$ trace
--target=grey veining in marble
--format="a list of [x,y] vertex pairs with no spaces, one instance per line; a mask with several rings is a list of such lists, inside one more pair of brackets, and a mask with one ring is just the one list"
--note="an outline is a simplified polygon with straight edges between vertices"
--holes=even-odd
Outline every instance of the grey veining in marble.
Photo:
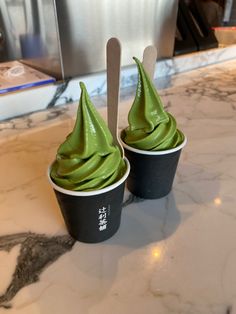
[[51,237],[44,235],[40,235],[32,233],[22,233],[3,236],[0,237],[0,250],[10,251],[15,246],[19,244],[21,245],[20,253],[17,259],[17,264],[10,283],[7,288],[4,294],[0,296],[0,307],[6,308],[11,308],[10,302],[18,292],[22,288],[33,283],[37,282],[42,271],[62,255],[71,250],[75,242],[69,235]]
[[[39,280],[29,285],[22,286],[15,295],[2,303],[9,309],[1,308],[0,312],[12,314],[49,314],[54,313],[111,314],[129,313],[168,314],[236,314],[236,214],[235,210],[236,198],[235,188],[236,184],[236,112],[235,108],[236,98],[235,78],[236,74],[236,61],[232,60],[171,77],[170,86],[159,91],[167,110],[175,116],[179,127],[187,136],[188,142],[181,155],[172,191],[167,197],[157,200],[145,200],[134,197],[126,189],[124,200],[120,229],[110,240],[94,245],[90,245],[78,242],[51,262],[45,259],[36,270]],[[54,157],[58,146],[73,127],[78,104],[76,103],[58,106],[20,118],[2,122],[0,136],[0,173],[4,180],[0,180],[0,229],[5,249],[0,251],[0,295],[4,296],[13,279],[25,234],[30,230],[35,237],[44,236],[46,241],[57,236],[66,234],[66,229],[53,192],[47,181],[46,174],[47,167]],[[127,114],[134,96],[133,91],[129,88],[126,99],[120,103],[119,127],[124,128],[127,124]],[[106,117],[105,99],[94,96],[93,100],[102,116]],[[14,235],[20,243],[14,245]],[[5,235],[13,235],[8,240],[8,246]],[[31,267],[23,267],[25,271]]]
[[[64,82],[58,82],[54,84],[37,88],[33,88],[20,91],[16,93],[7,94],[0,97],[0,120],[4,120],[52,107],[78,101],[80,94],[79,81],[83,81],[86,85],[90,96],[103,96],[106,92],[106,72],[96,73],[91,75],[70,79]],[[154,76],[157,81],[157,85],[159,89],[170,87],[172,84],[172,76],[181,73],[212,64],[214,64],[235,58],[236,45],[232,45],[224,48],[213,49],[171,58],[157,61],[156,68]],[[135,65],[122,68],[120,85],[122,89],[137,85],[137,70]]]
[[[41,234],[37,234],[29,232],[14,234],[0,236],[0,250],[10,252],[13,247],[19,245],[21,246],[17,259],[14,273],[13,273],[11,281],[5,291],[4,294],[0,295],[0,308],[10,309],[12,306],[10,302],[21,289],[31,284],[37,283],[40,279],[40,274],[53,263],[62,255],[70,251],[73,247],[76,241],[68,235],[56,236],[50,237],[49,235]],[[123,204],[123,208],[136,203],[144,202],[145,200],[128,193],[126,199]],[[164,217],[162,229],[162,237],[165,238],[166,219]],[[167,211],[168,207],[164,206]],[[167,201],[168,203],[169,196],[168,195]],[[155,212],[152,213],[156,216]]]
[[[54,107],[59,98],[61,98],[63,93],[65,92],[68,86],[69,82],[69,80],[66,80],[66,81],[57,86],[55,93],[50,101],[47,106],[47,108],[49,108]],[[71,98],[69,98],[65,96],[64,99],[65,99],[65,103],[71,102],[74,100]]]

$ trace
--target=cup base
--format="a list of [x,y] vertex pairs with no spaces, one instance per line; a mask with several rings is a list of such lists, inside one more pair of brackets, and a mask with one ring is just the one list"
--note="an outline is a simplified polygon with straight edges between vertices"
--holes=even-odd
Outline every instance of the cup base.
[[147,199],[158,199],[162,198],[166,196],[171,192],[172,188],[172,184],[171,183],[171,188],[167,190],[154,189],[150,188],[147,186],[143,189],[141,190],[134,185],[132,178],[129,178],[127,181],[127,189],[134,195],[140,198]]

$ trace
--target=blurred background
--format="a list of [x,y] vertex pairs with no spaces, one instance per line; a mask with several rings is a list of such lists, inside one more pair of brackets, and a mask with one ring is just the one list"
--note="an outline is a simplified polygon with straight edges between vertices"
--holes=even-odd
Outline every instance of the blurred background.
[[169,58],[177,55],[226,46],[236,43],[235,31],[236,21],[236,0],[112,0],[0,0],[0,62],[19,60],[57,78],[59,80],[101,71],[105,70],[105,47],[107,40],[111,37],[118,37],[122,43],[122,66],[128,66],[133,63],[132,59],[133,55],[140,57],[145,46],[152,44],[158,48],[158,59]]

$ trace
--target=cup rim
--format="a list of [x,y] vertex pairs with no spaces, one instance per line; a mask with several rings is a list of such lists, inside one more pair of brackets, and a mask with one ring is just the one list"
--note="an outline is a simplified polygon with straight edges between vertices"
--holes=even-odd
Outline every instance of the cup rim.
[[47,176],[50,184],[53,188],[54,189],[61,193],[73,196],[90,196],[97,195],[105,193],[114,189],[123,183],[127,178],[129,174],[130,170],[130,164],[127,158],[125,157],[124,156],[125,163],[126,161],[126,166],[127,168],[125,173],[122,178],[121,178],[113,184],[99,190],[85,191],[74,191],[65,189],[59,186],[51,179],[50,174],[51,166],[52,164],[48,167],[47,172]]
[[120,134],[120,139],[122,144],[124,148],[128,150],[139,154],[148,155],[164,155],[168,154],[173,153],[181,149],[185,146],[187,142],[187,138],[185,134],[184,135],[184,141],[179,145],[177,147],[165,150],[157,151],[152,151],[142,150],[132,147],[128,145],[123,141],[121,137],[121,132]]

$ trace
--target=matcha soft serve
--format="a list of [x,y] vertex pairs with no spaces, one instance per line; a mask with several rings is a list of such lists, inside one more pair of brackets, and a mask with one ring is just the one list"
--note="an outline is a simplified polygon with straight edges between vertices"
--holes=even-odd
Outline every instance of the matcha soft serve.
[[57,152],[56,159],[51,168],[50,176],[57,185],[68,190],[81,191],[88,191],[101,189],[114,183],[120,179],[124,174],[126,170],[125,162],[121,156],[119,148],[113,144],[113,138],[106,124],[93,105],[90,99],[84,84],[80,82],[81,93],[74,130],[69,134],[64,142],[60,146]]
[[129,112],[128,117],[129,126],[123,131],[121,136],[123,141],[130,146],[141,150],[154,151],[165,150],[177,147],[179,145],[184,141],[184,136],[182,132],[177,129],[175,118],[169,113],[165,111],[161,99],[158,94],[154,85],[145,71],[142,64],[138,59],[134,57],[136,63],[138,68],[139,76],[135,99]]

